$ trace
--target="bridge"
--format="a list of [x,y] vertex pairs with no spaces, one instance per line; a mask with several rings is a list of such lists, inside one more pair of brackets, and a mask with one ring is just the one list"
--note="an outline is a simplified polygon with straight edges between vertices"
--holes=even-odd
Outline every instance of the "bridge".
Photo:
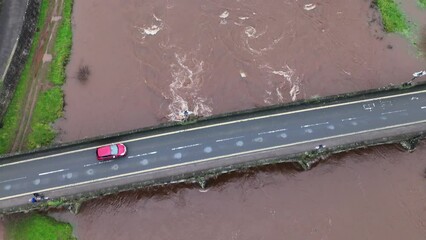
[[[210,118],[191,124],[180,124],[131,132],[64,145],[27,153],[0,157],[0,209],[28,204],[28,200],[34,192],[42,192],[52,198],[106,189],[120,190],[120,186],[137,186],[162,182],[174,182],[199,177],[208,172],[222,172],[240,167],[280,161],[307,163],[299,160],[308,153],[335,152],[347,148],[388,142],[398,136],[397,140],[409,136],[420,136],[426,128],[426,85],[419,85],[406,89],[396,89],[359,94],[351,97],[332,97],[308,104],[294,103],[287,106],[279,106]],[[114,142],[121,142],[127,145],[128,153],[126,157],[111,161],[101,162],[97,161],[95,151],[97,147]],[[318,145],[324,145],[322,149],[316,151]]]

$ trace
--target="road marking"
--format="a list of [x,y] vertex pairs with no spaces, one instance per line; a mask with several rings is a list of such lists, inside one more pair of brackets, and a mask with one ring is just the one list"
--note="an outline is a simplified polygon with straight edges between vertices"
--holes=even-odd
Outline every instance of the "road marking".
[[172,151],[183,149],[189,148],[202,145],[201,143],[196,143],[198,144],[193,144],[185,146],[178,147],[174,148],[172,148]]
[[426,106],[422,106],[421,109],[425,109],[426,107]]
[[175,153],[174,156],[175,159],[181,159],[182,157],[182,153],[178,152],[179,153]]
[[209,147],[205,147],[203,151],[206,153],[211,153],[213,149],[211,148],[213,147],[207,146]]
[[41,176],[50,174],[66,171],[70,169],[59,169],[61,170],[56,170],[48,172],[40,173],[37,175]]
[[261,132],[257,134],[259,135],[270,134],[283,131],[286,131],[286,129],[276,129],[278,130],[273,130],[265,132]]
[[349,121],[358,119],[355,117],[351,117],[349,118],[341,119],[342,123],[344,121]]
[[23,179],[26,179],[28,177],[21,177],[19,178],[11,179],[3,181],[0,182],[0,183],[4,183],[8,182],[15,181]]
[[[289,115],[299,113],[319,110],[342,106],[351,105],[379,100],[389,99],[418,94],[422,94],[426,93],[426,90],[420,90],[422,91],[411,92],[394,95],[392,95],[374,98],[355,101],[349,102],[340,103],[317,107],[297,110],[288,112],[285,112],[267,115],[249,118],[219,123],[209,125],[186,129],[170,132],[147,136],[123,141],[120,143],[126,143],[159,137],[171,135],[181,133],[194,131],[202,129],[210,128],[244,122],[275,117],[280,116]],[[96,149],[100,146],[106,146],[103,143],[102,145],[76,150],[45,156],[23,160],[18,162],[9,163],[1,165],[0,164],[0,168],[3,167],[18,164],[39,160],[54,157],[90,150]],[[119,142],[114,142],[110,144],[118,143]]]
[[128,173],[96,179],[91,180],[83,182],[71,184],[50,188],[35,190],[25,193],[0,198],[0,201],[18,197],[26,196],[35,192],[41,192],[52,191],[69,187],[73,187],[81,185],[99,182],[124,177],[145,173],[168,169],[200,163],[206,162],[223,158],[227,158],[232,157],[254,153],[271,150],[303,144],[321,141],[328,140],[335,138],[347,137],[348,136],[366,133],[385,130],[413,125],[417,124],[426,123],[426,120],[423,120],[414,122],[410,123],[400,124],[374,129],[360,131],[352,133],[343,134],[327,137],[309,140],[287,144],[276,146],[259,149],[236,153],[220,156],[213,157],[204,159],[196,160],[189,162],[181,163],[170,165],[149,169]]
[[97,165],[108,163],[114,161],[112,160],[108,160],[106,161],[101,161],[94,163],[89,164],[85,164],[84,167],[92,166]]
[[301,128],[305,128],[314,126],[325,125],[329,124],[329,122],[325,122],[321,123],[318,123],[305,125],[301,126]]
[[153,155],[157,153],[157,151],[152,151],[154,152],[145,153],[132,156],[128,156],[129,160],[131,158],[138,157],[142,156]]
[[312,133],[314,131],[312,129],[308,128],[306,130],[305,128],[305,133]]
[[216,142],[219,142],[232,140],[237,139],[244,138],[244,136],[240,136],[236,137],[228,138],[216,140]]
[[371,112],[375,107],[375,103],[366,103],[368,104],[363,104],[364,111],[365,110],[367,110]]
[[391,114],[403,112],[406,112],[406,110],[396,110],[398,111],[394,111],[381,113],[382,115]]
[[102,163],[100,162],[96,162],[98,163],[85,164],[84,167],[87,167],[97,165]]

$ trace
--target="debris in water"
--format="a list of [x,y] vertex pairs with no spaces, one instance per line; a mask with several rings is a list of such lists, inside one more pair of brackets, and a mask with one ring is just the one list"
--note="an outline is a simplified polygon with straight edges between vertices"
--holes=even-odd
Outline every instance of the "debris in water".
[[316,5],[314,4],[305,4],[304,9],[308,11],[312,10],[316,8]]
[[229,16],[229,12],[225,10],[219,17],[223,19],[227,18]]
[[152,25],[151,27],[144,28],[144,33],[148,35],[154,35],[158,33],[161,29],[160,27],[156,25]]
[[229,12],[225,10],[219,17],[221,18],[220,23],[221,24],[227,24],[227,20],[225,19],[229,16]]

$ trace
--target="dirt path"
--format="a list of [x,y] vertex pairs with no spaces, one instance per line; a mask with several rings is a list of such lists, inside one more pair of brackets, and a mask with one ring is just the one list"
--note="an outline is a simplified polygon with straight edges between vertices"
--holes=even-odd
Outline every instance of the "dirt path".
[[18,131],[14,140],[11,151],[14,152],[23,150],[25,147],[25,142],[30,130],[31,121],[33,113],[40,91],[49,88],[49,83],[47,79],[47,74],[51,59],[51,54],[48,54],[52,51],[53,45],[52,39],[53,40],[56,33],[63,7],[63,0],[55,0],[55,2],[49,7],[46,21],[40,35],[40,39],[33,59],[30,76],[31,78],[30,83],[30,87],[28,91],[26,100],[22,112],[22,116],[19,125]]

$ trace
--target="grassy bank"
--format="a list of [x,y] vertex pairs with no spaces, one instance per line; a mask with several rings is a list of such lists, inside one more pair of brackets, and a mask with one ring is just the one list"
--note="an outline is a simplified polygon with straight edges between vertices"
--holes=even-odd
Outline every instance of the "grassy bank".
[[60,87],[54,87],[41,93],[38,98],[31,123],[32,132],[29,134],[27,142],[27,147],[31,149],[50,144],[56,135],[55,131],[51,128],[51,123],[62,116],[63,100],[63,95],[62,91]]
[[34,214],[12,221],[6,225],[6,235],[7,239],[32,240],[55,240],[59,239],[66,240],[72,240],[76,239],[72,234],[72,228],[70,224],[56,221],[55,219],[42,215],[37,214]]
[[[31,65],[32,61],[34,57],[35,50],[39,42],[40,36],[40,32],[38,31],[34,33],[33,42],[26,64],[21,74],[20,79],[13,97],[10,103],[7,111],[4,117],[3,126],[0,130],[0,142],[3,144],[0,144],[0,154],[7,153],[11,147],[12,142],[19,126],[19,121],[22,115],[22,110],[26,97],[27,92],[29,87],[29,81]],[[40,7],[39,20],[38,18],[37,28],[41,29],[45,21],[47,16],[47,12],[49,5],[49,0],[43,0]]]
[[426,0],[418,0],[418,2],[421,8],[426,9]]
[[72,12],[73,0],[64,0],[64,6],[61,23],[59,25],[53,49],[53,60],[51,64],[48,77],[50,81],[56,85],[62,85],[65,81],[66,76],[65,72],[65,68],[69,60],[72,44],[72,29],[71,20]]
[[398,5],[394,0],[376,0],[376,3],[381,13],[384,27],[387,32],[390,32],[401,33],[406,36],[409,36],[409,25],[404,14],[403,14]]
[[48,145],[52,142],[56,135],[54,130],[51,125],[56,120],[62,116],[63,104],[63,93],[60,87],[65,81],[66,76],[65,69],[70,57],[72,42],[72,32],[71,19],[73,0],[64,0],[64,4],[61,21],[59,24],[53,46],[52,54],[53,60],[50,64],[48,74],[48,80],[55,86],[41,93],[35,107],[33,117],[31,121],[31,127],[32,131],[27,138],[27,148],[32,149]]

